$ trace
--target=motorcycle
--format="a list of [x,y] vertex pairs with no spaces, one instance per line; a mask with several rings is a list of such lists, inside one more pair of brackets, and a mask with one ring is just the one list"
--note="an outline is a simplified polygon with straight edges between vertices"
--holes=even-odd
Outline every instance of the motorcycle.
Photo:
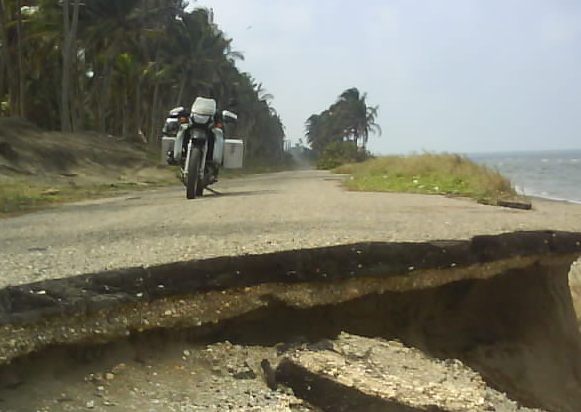
[[[218,181],[218,176],[220,169],[224,163],[224,147],[226,143],[224,136],[224,123],[237,121],[237,115],[227,110],[217,113],[216,100],[198,97],[194,102],[190,113],[181,108],[172,109],[164,127],[164,136],[169,135],[175,128],[177,119],[177,128],[173,150],[167,151],[167,163],[180,165],[181,179],[186,188],[186,199],[193,199],[202,196],[205,188]],[[227,142],[239,142],[234,139]]]

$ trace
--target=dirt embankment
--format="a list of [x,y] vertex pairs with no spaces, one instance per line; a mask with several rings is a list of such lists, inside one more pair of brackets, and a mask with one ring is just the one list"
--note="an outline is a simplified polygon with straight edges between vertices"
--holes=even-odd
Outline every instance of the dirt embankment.
[[[365,399],[375,405],[389,404],[397,410],[421,410],[419,401],[432,391],[438,394],[428,406],[435,410],[476,410],[470,402],[462,407],[453,402],[463,376],[477,373],[490,389],[467,385],[467,391],[480,391],[483,401],[481,410],[488,410],[497,401],[515,411],[519,408],[493,391],[499,390],[524,406],[557,411],[578,411],[581,407],[581,341],[568,283],[569,268],[581,252],[581,234],[550,232],[523,232],[494,236],[479,236],[470,241],[418,243],[368,243],[252,256],[230,257],[103,273],[4,288],[0,294],[1,310],[0,353],[4,362],[14,362],[3,369],[13,382],[26,382],[35,358],[22,361],[24,355],[62,344],[98,344],[122,340],[127,344],[144,336],[157,336],[168,348],[174,334],[186,333],[189,344],[179,358],[169,357],[179,372],[169,373],[168,361],[157,363],[168,379],[164,384],[170,393],[184,379],[176,376],[184,371],[207,376],[201,395],[187,391],[188,402],[202,406],[211,401],[226,408],[228,401],[244,411],[249,401],[246,391],[230,399],[209,396],[207,391],[220,390],[231,384],[266,400],[267,387],[278,388],[271,396],[277,401],[288,392],[284,410],[293,410],[289,405],[303,397],[312,407],[333,411],[339,396]],[[397,372],[401,379],[376,374],[390,364],[366,369],[365,362],[373,361],[373,353],[362,352],[362,367],[353,371],[340,365],[352,364],[359,349],[345,347],[340,335],[343,331],[380,340],[377,345],[402,356]],[[440,387],[425,387],[428,392],[416,393],[409,390],[427,370],[419,364],[406,364],[407,349],[387,342],[396,340],[435,359],[459,359],[472,370],[463,372],[452,362],[433,364],[433,373],[441,374]],[[190,355],[206,349],[225,360],[201,368],[191,364]],[[133,372],[126,377],[136,384],[145,372],[138,365],[146,356],[137,352],[122,362]],[[114,392],[105,369],[97,383],[97,391],[107,391],[118,405],[135,405]],[[24,383],[21,390],[1,390],[0,396],[12,405],[30,398]],[[395,386],[392,392],[370,392],[370,384],[379,378]],[[313,381],[313,385],[296,385],[298,373]],[[229,342],[226,353],[207,342]],[[297,368],[275,370],[278,362],[286,366],[295,359]],[[242,376],[262,385],[251,388],[240,382]],[[295,351],[323,351],[322,355],[295,355]],[[87,400],[81,396],[70,401],[73,409]],[[166,396],[161,408],[176,401]],[[37,402],[47,401],[46,395],[38,394]],[[328,367],[329,358],[342,364]],[[375,345],[356,339],[363,346]]]
[[96,133],[80,133],[70,134],[43,131],[23,120],[12,118],[0,118],[0,212],[10,212],[51,202],[89,197],[103,192],[121,188],[135,188],[172,181],[174,177],[170,171],[160,168],[156,164],[159,160],[146,145]]

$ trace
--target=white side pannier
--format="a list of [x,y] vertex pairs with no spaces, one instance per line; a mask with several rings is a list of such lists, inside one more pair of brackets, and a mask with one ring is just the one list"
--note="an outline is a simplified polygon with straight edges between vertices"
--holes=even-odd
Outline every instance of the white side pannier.
[[243,140],[235,139],[225,139],[224,156],[224,168],[229,169],[239,169],[243,167],[243,161],[244,149]]

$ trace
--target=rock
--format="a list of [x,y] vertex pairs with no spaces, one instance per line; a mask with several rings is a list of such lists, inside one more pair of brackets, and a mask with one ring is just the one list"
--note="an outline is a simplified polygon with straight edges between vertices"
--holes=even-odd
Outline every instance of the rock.
[[50,188],[41,192],[41,195],[48,196],[52,196],[56,195],[60,193],[60,190],[55,188]]
[[270,363],[267,359],[263,359],[260,364],[263,371],[265,381],[268,387],[272,390],[276,390],[278,385],[277,384],[276,374]]
[[247,369],[246,370],[242,370],[235,372],[232,376],[236,379],[243,380],[250,379],[248,380],[256,379],[256,373],[251,369]]
[[95,406],[95,401],[93,400],[89,400],[91,401],[87,401],[85,406],[89,409],[93,409]]
[[496,410],[518,410],[504,395],[496,393],[498,403],[512,407],[499,409],[487,400],[487,391],[492,391],[478,374],[458,361],[441,362],[430,358],[417,349],[407,348],[399,342],[366,338],[342,333],[331,346],[327,344],[318,347],[314,350],[300,349],[284,358],[276,369],[276,381],[289,386],[298,396],[323,409],[337,411],[396,410],[415,411],[434,410],[452,412]]
[[532,204],[529,200],[525,199],[509,199],[511,200],[504,199],[500,199],[497,201],[497,205],[503,207],[519,209],[526,210],[531,210],[532,208]]
[[115,374],[108,372],[104,374],[104,378],[109,381],[114,379],[115,378]]
[[112,368],[111,372],[114,374],[118,374],[122,371],[126,369],[127,365],[124,363],[119,363]]

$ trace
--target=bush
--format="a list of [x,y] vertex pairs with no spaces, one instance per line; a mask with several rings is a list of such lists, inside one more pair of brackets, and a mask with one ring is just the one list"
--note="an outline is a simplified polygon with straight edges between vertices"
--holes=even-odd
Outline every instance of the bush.
[[371,156],[368,151],[359,148],[352,142],[335,142],[328,145],[324,150],[317,163],[317,168],[326,170],[335,168],[345,164],[362,162],[370,158]]

